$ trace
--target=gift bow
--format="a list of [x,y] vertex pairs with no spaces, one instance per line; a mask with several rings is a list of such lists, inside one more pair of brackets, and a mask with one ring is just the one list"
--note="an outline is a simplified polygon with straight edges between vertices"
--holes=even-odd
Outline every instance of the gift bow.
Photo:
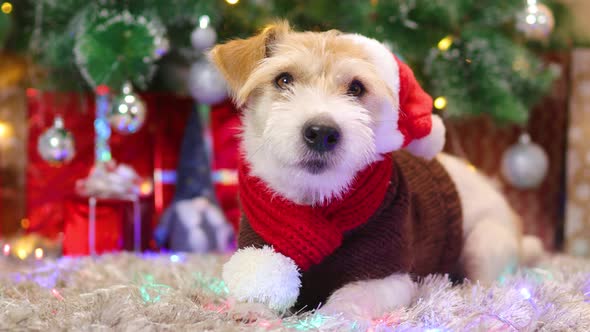
[[76,184],[76,189],[79,195],[103,198],[126,198],[130,199],[137,198],[140,192],[141,179],[132,167],[122,164],[117,165],[114,161],[106,163],[97,163],[91,170],[89,176],[85,179],[79,180]]

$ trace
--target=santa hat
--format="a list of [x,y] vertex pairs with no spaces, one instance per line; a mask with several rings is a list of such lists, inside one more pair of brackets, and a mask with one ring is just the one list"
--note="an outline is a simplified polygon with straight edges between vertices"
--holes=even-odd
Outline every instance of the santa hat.
[[443,149],[445,141],[445,127],[439,116],[432,114],[432,99],[419,85],[411,69],[382,44],[375,40],[360,35],[352,34],[346,36],[362,46],[365,50],[369,51],[370,59],[377,68],[379,74],[387,84],[394,96],[397,96],[398,104],[382,111],[376,128],[377,150],[381,153],[387,153],[404,147],[413,154],[429,159],[433,157]]

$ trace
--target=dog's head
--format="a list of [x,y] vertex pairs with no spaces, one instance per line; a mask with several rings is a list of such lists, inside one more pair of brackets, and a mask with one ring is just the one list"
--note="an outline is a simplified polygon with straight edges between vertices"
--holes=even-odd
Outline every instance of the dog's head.
[[398,61],[382,44],[369,38],[332,31],[319,33],[309,32],[293,32],[285,22],[266,27],[259,35],[245,40],[236,40],[214,47],[209,56],[227,80],[236,102],[243,110],[243,153],[251,168],[252,173],[265,181],[269,187],[288,199],[301,204],[324,203],[344,193],[359,170],[380,159],[382,154],[401,148],[404,144],[404,132],[398,128],[399,118],[405,116],[400,109],[400,70]]

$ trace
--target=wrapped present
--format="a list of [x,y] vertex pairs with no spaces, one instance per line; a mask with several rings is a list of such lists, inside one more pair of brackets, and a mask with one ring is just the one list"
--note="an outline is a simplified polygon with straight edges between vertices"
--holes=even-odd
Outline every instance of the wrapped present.
[[122,251],[141,251],[151,248],[150,238],[151,232],[151,216],[153,209],[150,196],[134,200],[127,198],[102,198],[73,195],[67,198],[64,203],[65,221],[63,241],[63,254],[73,256],[97,254]]
[[[44,92],[30,88],[27,92],[28,108],[28,143],[26,179],[26,214],[30,225],[26,231],[39,233],[52,238],[57,238],[64,230],[67,214],[64,208],[64,202],[76,193],[76,182],[89,174],[94,164],[94,142],[95,96],[73,93]],[[156,217],[171,200],[174,190],[174,181],[167,183],[161,181],[161,171],[175,170],[185,121],[188,115],[195,107],[191,98],[165,94],[142,94],[141,97],[148,108],[147,117],[142,128],[132,135],[126,135],[113,132],[109,141],[113,158],[132,167],[144,181],[143,188],[153,190],[152,208],[157,212],[148,218],[152,224]],[[72,132],[76,148],[75,157],[69,163],[57,166],[49,164],[42,159],[37,151],[37,142],[40,135],[52,122],[56,115],[61,115],[68,130]]]
[[121,164],[117,165],[113,160],[107,163],[97,163],[92,169],[88,177],[75,183],[77,195],[66,199],[65,206],[64,255],[93,255],[108,252],[126,250],[142,251],[148,248],[149,244],[151,231],[152,199],[151,195],[142,195],[141,189],[142,179],[130,165]]

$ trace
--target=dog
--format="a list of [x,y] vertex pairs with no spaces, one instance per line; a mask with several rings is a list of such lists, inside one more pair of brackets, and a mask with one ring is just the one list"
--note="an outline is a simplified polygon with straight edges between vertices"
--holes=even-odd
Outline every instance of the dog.
[[523,235],[519,219],[505,199],[482,174],[476,172],[464,161],[440,152],[444,143],[444,126],[439,118],[431,113],[432,102],[417,84],[411,70],[379,42],[363,36],[335,31],[317,32],[294,32],[285,21],[269,26],[252,38],[234,40],[215,46],[208,56],[225,78],[236,104],[243,110],[241,142],[240,197],[244,216],[240,222],[239,249],[223,267],[223,277],[232,296],[239,301],[261,303],[277,311],[285,311],[291,308],[319,308],[324,312],[368,318],[377,317],[394,308],[411,304],[416,293],[416,277],[434,273],[446,273],[490,284],[513,264],[534,262],[544,251],[538,238]]

